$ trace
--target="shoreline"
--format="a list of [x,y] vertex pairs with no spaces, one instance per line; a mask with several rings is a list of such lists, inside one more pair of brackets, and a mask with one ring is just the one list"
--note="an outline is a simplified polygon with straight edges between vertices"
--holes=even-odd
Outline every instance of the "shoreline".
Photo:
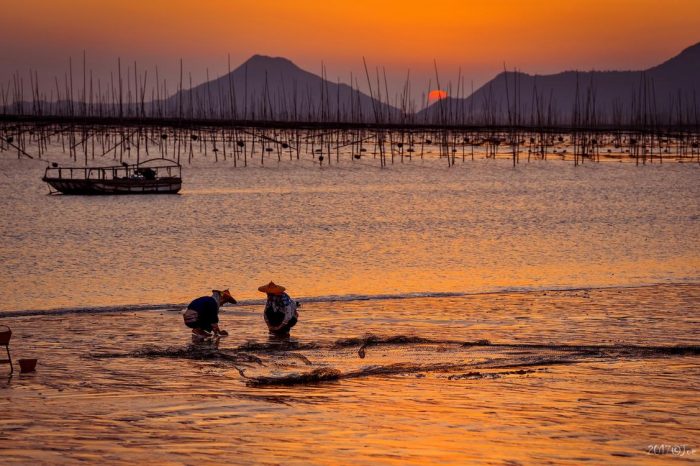
[[[308,303],[289,340],[269,338],[260,310],[250,307],[222,316],[222,323],[231,335],[216,342],[194,345],[179,315],[163,312],[27,316],[12,320],[12,357],[38,359],[37,372],[16,374],[0,382],[7,404],[5,419],[0,425],[0,452],[9,464],[64,464],[106,457],[109,463],[202,463],[213,462],[256,463],[263,454],[269,463],[315,463],[303,443],[312,437],[328,456],[365,465],[427,455],[448,465],[478,454],[489,459],[496,448],[508,452],[522,464],[538,463],[552,455],[551,438],[566,438],[555,454],[561,463],[580,463],[582,458],[597,464],[654,463],[647,446],[656,443],[688,445],[689,451],[697,450],[697,410],[694,403],[700,369],[700,339],[696,331],[700,285],[667,285],[485,294],[459,297],[369,301]],[[411,443],[396,434],[396,426],[408,426]],[[266,432],[279,441],[270,445]]]
[[[519,294],[524,294],[548,292],[572,292],[600,290],[630,290],[655,287],[700,286],[700,280],[690,279],[685,282],[662,282],[627,285],[613,285],[560,287],[552,286],[537,288],[513,287],[493,290],[469,292],[421,292],[369,295],[354,294],[302,297],[294,297],[298,301],[305,303],[324,303],[370,301],[454,298],[476,296]],[[113,306],[95,306],[37,309],[0,311],[0,321],[5,318],[38,316],[42,315],[51,316],[73,314],[101,314],[131,312],[161,311],[180,312],[188,303],[167,303],[165,304],[129,304]],[[237,307],[248,306],[257,306],[265,303],[265,299],[243,299],[238,301]],[[223,312],[232,309],[232,307],[224,307]]]

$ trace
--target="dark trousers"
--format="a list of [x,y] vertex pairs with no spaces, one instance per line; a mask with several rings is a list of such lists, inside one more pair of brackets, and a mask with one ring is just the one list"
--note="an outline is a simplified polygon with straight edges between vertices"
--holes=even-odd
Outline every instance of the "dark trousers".
[[270,333],[272,333],[276,335],[285,335],[289,333],[291,329],[291,328],[295,326],[297,322],[297,318],[296,317],[292,317],[292,319],[284,326],[278,330],[274,331],[270,331]]

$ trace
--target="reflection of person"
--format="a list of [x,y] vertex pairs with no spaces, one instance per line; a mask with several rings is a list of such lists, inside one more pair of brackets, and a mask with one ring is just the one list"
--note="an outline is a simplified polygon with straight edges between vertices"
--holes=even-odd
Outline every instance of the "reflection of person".
[[225,291],[212,290],[212,296],[204,296],[196,299],[191,302],[183,314],[184,321],[186,326],[192,329],[192,334],[201,337],[210,337],[212,331],[215,336],[224,336],[229,334],[225,330],[221,330],[218,325],[219,321],[218,317],[219,309],[223,304],[227,303],[236,304],[237,302],[232,296],[227,288]]
[[264,312],[264,318],[270,333],[275,335],[282,336],[288,335],[291,328],[297,323],[298,317],[298,303],[291,299],[289,295],[285,293],[285,288],[274,283],[270,282],[269,284],[259,287],[258,290],[267,294],[267,300]]

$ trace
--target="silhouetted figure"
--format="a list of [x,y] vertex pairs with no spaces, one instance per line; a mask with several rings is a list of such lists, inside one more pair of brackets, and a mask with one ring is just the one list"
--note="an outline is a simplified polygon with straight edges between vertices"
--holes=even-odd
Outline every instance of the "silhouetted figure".
[[224,336],[229,334],[225,330],[221,330],[218,324],[219,322],[218,314],[221,306],[226,303],[236,304],[237,302],[232,296],[227,288],[225,291],[213,290],[211,296],[206,296],[198,298],[192,301],[184,312],[183,317],[185,325],[192,329],[192,334],[202,338],[207,338],[212,336],[212,331],[214,336]]
[[258,290],[267,294],[267,300],[264,312],[264,318],[270,333],[277,336],[283,336],[288,335],[291,329],[298,322],[298,311],[299,303],[291,299],[289,295],[285,293],[285,287],[270,282],[269,284],[259,287]]

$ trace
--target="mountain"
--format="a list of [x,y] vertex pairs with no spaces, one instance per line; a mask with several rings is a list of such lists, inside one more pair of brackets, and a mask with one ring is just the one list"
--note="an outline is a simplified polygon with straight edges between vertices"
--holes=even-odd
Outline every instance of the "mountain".
[[188,89],[183,89],[164,99],[135,103],[125,93],[123,102],[118,104],[118,90],[112,89],[112,94],[104,96],[88,107],[81,102],[68,100],[50,101],[44,99],[29,101],[23,100],[0,107],[0,114],[76,116],[119,117],[154,117],[200,119],[224,119],[309,122],[313,121],[370,123],[377,122],[398,122],[402,114],[399,110],[365,94],[345,84],[332,82],[300,68],[289,60],[284,58],[255,55],[233,71],[221,77]]
[[416,121],[426,123],[458,124],[467,122],[477,124],[537,123],[564,124],[576,123],[621,124],[655,118],[658,123],[696,122],[700,113],[700,42],[686,49],[676,56],[657,66],[641,71],[570,71],[549,75],[532,75],[520,72],[502,72],[467,98],[448,98],[440,100],[416,115]]
[[0,108],[0,114],[23,114],[128,117],[176,117],[204,119],[322,122],[463,124],[525,124],[568,125],[572,124],[623,125],[632,123],[685,124],[698,124],[700,119],[700,42],[663,63],[643,71],[570,71],[549,75],[535,75],[511,71],[502,72],[468,97],[442,99],[416,114],[404,114],[397,108],[382,102],[387,97],[373,98],[348,85],[330,81],[300,68],[287,59],[255,55],[233,71],[221,77],[189,89],[184,89],[163,100],[147,101],[137,104],[125,96],[122,105],[117,104],[115,89],[99,98],[89,107],[80,102],[63,99],[51,102],[43,99],[17,101]]
[[171,115],[199,118],[235,118],[249,120],[312,121],[373,122],[378,120],[385,122],[398,116],[400,111],[344,84],[331,82],[319,76],[301,69],[289,60],[284,58],[255,55],[233,71],[219,78],[177,93],[165,101],[165,107]]

